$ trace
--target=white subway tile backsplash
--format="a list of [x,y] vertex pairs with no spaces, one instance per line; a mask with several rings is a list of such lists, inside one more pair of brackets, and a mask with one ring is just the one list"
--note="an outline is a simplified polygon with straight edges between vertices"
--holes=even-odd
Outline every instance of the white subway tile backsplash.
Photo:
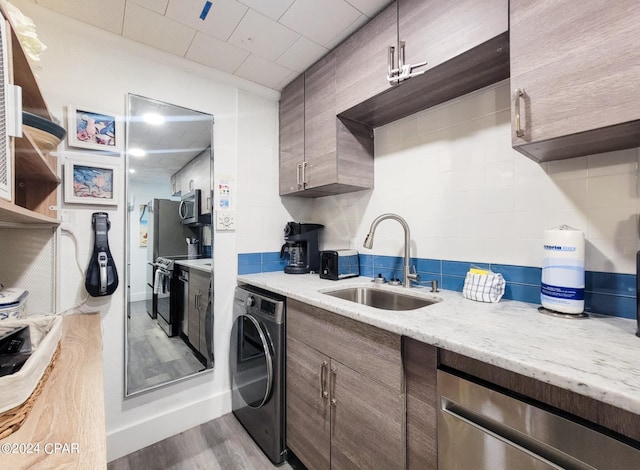
[[575,179],[555,181],[556,183],[548,186],[543,198],[544,207],[549,211],[556,211],[571,210],[582,211],[586,210],[587,204],[587,194],[588,182],[586,178],[573,180]]
[[588,175],[587,164],[587,157],[580,157],[550,162],[549,161],[547,169],[549,176],[555,181],[571,180],[576,179],[586,179]]
[[635,213],[630,213],[626,208],[608,208],[604,209],[590,209],[588,212],[588,238],[599,238],[613,240],[617,240],[621,239],[628,240],[633,240],[638,238],[638,215]]
[[590,177],[603,176],[617,174],[630,174],[638,170],[638,149],[634,148],[598,154],[587,157],[588,161],[588,169]]
[[630,173],[616,174],[589,178],[588,208],[628,208],[637,211],[638,207],[638,202],[637,173],[634,171]]
[[637,250],[636,240],[610,239],[593,238],[586,240],[585,269],[595,271],[626,273],[635,273],[635,254]]
[[568,210],[564,210],[550,211],[546,213],[546,221],[544,229],[545,230],[563,225],[567,225],[581,231],[588,237],[588,222],[587,213],[570,209]]
[[[510,86],[507,80],[377,129],[375,133],[375,189],[347,195],[323,198],[313,202],[312,220],[332,227],[324,235],[336,246],[348,246],[352,239],[363,240],[373,219],[384,212],[395,212],[408,220],[412,235],[412,257],[497,263],[526,266],[541,266],[544,230],[566,223],[583,231],[587,239],[587,270],[635,274],[635,252],[640,246],[637,229],[640,201],[637,178],[639,155],[638,148],[540,164],[511,149]],[[387,220],[378,227],[373,251],[357,248],[362,252],[393,256],[402,256],[402,231],[399,224]]]

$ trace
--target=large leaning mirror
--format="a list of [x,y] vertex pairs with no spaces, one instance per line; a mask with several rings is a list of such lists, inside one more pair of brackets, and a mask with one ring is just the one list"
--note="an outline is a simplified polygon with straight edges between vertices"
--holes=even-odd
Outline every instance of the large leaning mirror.
[[211,212],[213,154],[212,147],[214,117],[210,115],[130,93],[127,98],[126,167],[127,226],[126,231],[127,266],[126,281],[127,285],[125,347],[125,396],[130,396],[204,372],[213,367],[213,278]]

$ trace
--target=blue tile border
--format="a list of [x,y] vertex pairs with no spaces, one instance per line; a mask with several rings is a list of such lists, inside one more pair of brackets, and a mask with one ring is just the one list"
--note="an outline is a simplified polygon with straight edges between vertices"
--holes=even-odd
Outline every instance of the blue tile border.
[[[412,258],[411,262],[415,267],[421,278],[421,283],[426,283],[432,279],[437,279],[442,289],[462,292],[466,274],[470,267],[477,267],[494,271],[503,275],[507,283],[504,298],[536,304],[540,304],[540,286],[542,269],[537,267],[432,259]],[[590,271],[585,272],[585,311],[632,319],[636,319],[636,275]],[[360,272],[362,276],[374,277],[381,273],[387,280],[396,277],[402,279],[403,257],[366,254],[359,254]],[[286,265],[287,259],[280,259],[280,252],[265,252],[261,253],[238,253],[238,274],[249,274],[282,271]]]

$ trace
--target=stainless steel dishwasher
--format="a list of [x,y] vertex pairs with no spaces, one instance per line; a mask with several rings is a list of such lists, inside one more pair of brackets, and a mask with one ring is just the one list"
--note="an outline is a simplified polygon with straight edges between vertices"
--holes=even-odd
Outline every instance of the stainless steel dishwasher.
[[438,470],[473,470],[489,469],[493,470],[586,469],[622,470],[640,468],[640,450],[591,428],[531,404],[449,373],[439,370],[437,377],[438,401]]

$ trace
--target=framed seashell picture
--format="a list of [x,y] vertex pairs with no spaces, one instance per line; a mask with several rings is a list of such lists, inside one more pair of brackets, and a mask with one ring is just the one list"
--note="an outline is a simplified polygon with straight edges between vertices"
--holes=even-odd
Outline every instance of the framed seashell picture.
[[88,107],[77,107],[73,105],[67,105],[67,112],[68,123],[67,134],[67,143],[69,147],[73,147],[112,152],[121,152],[124,142],[124,133],[122,129],[122,118],[115,113],[111,113],[94,110]]
[[[120,165],[99,161],[94,156],[68,155],[64,158],[64,203],[112,205],[117,206],[118,185]],[[116,163],[120,160],[112,160]]]

